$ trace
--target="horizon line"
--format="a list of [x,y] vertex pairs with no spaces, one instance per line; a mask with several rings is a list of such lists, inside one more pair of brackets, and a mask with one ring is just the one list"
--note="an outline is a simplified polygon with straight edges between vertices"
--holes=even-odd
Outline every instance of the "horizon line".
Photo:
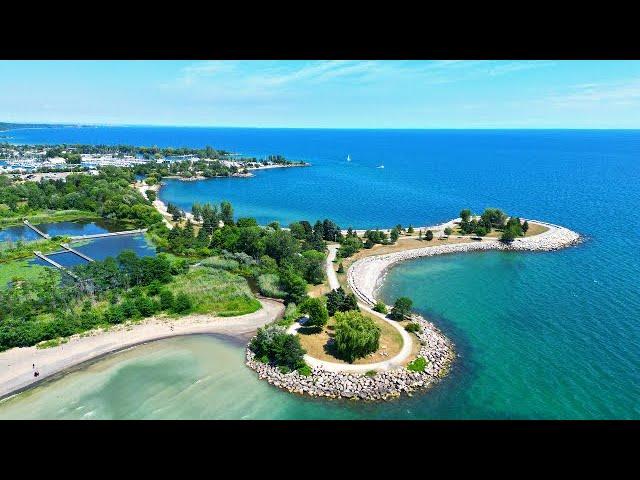
[[[595,130],[622,130],[631,131],[640,130],[640,127],[489,127],[491,126],[484,127],[480,126],[472,127],[321,127],[303,126],[299,127],[291,126],[249,126],[186,124],[119,123],[62,122],[53,121],[49,122],[5,121],[0,121],[0,124],[21,125],[27,125],[71,127],[149,127],[172,128],[208,128],[231,129],[260,129],[313,130],[429,130],[582,130],[586,131]],[[3,131],[17,130],[21,128],[20,127],[7,129]],[[21,129],[37,128],[39,127],[22,127]]]

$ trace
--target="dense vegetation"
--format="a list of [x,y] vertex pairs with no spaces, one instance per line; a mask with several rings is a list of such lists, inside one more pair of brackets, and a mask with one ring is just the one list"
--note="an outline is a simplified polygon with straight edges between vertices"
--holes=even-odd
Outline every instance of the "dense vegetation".
[[[197,225],[188,220],[170,230],[156,225],[151,231],[159,250],[193,258],[213,256],[236,261],[238,265],[235,271],[255,280],[262,294],[299,304],[305,299],[307,284],[321,284],[325,279],[326,239],[341,236],[339,227],[331,220],[317,221],[313,228],[308,221],[296,222],[290,226],[290,230],[283,229],[275,222],[266,227],[260,227],[254,218],[234,218],[232,204],[223,201],[220,205],[204,204],[193,204],[192,209],[193,218],[201,223]],[[182,213],[175,213],[178,219],[183,218]]]
[[243,279],[221,270],[201,267],[191,269],[183,259],[173,259],[161,254],[156,257],[138,257],[132,252],[125,251],[116,257],[75,267],[75,272],[81,279],[76,283],[60,282],[58,273],[48,269],[37,279],[11,283],[6,290],[0,290],[0,350],[32,345],[42,341],[67,336],[100,326],[107,326],[150,316],[161,312],[178,315],[194,312],[211,313],[218,315],[239,315],[257,310],[259,306]]
[[12,181],[8,176],[0,176],[0,218],[31,216],[47,210],[78,210],[88,212],[105,218],[125,221],[140,227],[153,225],[162,221],[162,217],[145,197],[129,185],[135,180],[131,170],[114,167],[104,167],[98,175],[72,174],[64,180],[44,180],[40,182],[24,182]]
[[272,324],[262,328],[258,329],[257,335],[251,340],[249,347],[256,356],[256,358],[264,363],[269,363],[280,367],[282,371],[286,372],[291,370],[304,368],[305,364],[303,358],[305,351],[300,344],[300,340],[297,336],[286,333],[284,327]]
[[486,236],[495,230],[501,232],[500,240],[507,242],[513,241],[516,237],[523,236],[529,228],[528,222],[522,222],[519,217],[509,216],[501,210],[496,208],[486,208],[478,218],[474,218],[470,209],[463,209],[460,213],[461,222],[459,228],[461,234],[473,234],[480,237]]

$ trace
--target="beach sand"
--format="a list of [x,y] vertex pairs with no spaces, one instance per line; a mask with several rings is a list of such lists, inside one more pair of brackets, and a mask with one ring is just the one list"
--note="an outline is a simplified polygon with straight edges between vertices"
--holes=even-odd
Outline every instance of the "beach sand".
[[[245,342],[254,335],[257,329],[281,316],[284,311],[284,305],[278,301],[260,298],[262,308],[254,313],[232,317],[215,317],[207,315],[193,315],[175,319],[153,317],[139,322],[114,326],[106,331],[99,329],[70,337],[67,342],[58,346],[42,349],[34,347],[14,348],[0,353],[0,398],[5,397],[81,363],[127,348],[146,342],[182,335],[197,334],[218,334],[233,337]],[[34,378],[35,369],[41,374]]]

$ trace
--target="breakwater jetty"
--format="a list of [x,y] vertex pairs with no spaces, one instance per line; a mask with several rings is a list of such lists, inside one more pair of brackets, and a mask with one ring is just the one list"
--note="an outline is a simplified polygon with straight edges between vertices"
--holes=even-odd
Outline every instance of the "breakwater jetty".
[[359,300],[368,305],[372,306],[376,303],[375,294],[388,268],[399,262],[416,258],[453,253],[492,250],[515,251],[553,251],[573,245],[580,242],[580,234],[561,226],[539,221],[528,220],[530,224],[535,223],[545,226],[549,230],[533,236],[517,238],[511,242],[503,242],[495,238],[484,238],[480,240],[469,240],[469,242],[429,246],[381,255],[366,257],[354,262],[347,272],[347,283]]

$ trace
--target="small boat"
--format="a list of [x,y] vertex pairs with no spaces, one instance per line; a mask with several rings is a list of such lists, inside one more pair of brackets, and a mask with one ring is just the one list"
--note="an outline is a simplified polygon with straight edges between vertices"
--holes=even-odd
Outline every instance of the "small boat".
[[349,162],[351,161],[351,159],[350,155],[347,155],[346,161]]
[[384,165],[381,165],[375,168],[382,169],[384,168]]

